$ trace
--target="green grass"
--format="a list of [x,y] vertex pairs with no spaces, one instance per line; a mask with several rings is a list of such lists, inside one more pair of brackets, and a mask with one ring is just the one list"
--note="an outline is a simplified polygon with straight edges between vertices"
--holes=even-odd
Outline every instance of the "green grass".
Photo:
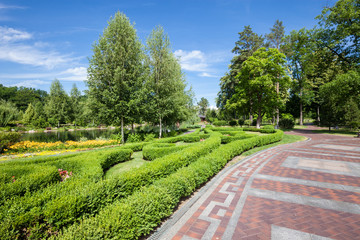
[[236,160],[229,162],[229,165],[232,165],[240,161],[246,157],[260,151],[273,147],[284,144],[287,144],[300,141],[303,141],[307,139],[306,137],[296,135],[292,135],[284,134],[283,138],[281,141],[271,144],[259,147],[257,147],[245,152],[238,157],[237,156]]
[[143,156],[142,151],[138,151],[133,153],[132,158],[131,160],[126,162],[120,163],[112,167],[106,172],[105,177],[106,178],[110,178],[120,174],[128,171],[134,168],[137,168],[141,166],[146,163],[147,163],[147,161],[143,159]]
[[340,129],[338,130],[334,129],[330,131],[325,129],[321,129],[317,130],[314,130],[312,131],[317,133],[324,134],[338,135],[347,136],[356,136],[358,132],[354,131],[344,130]]

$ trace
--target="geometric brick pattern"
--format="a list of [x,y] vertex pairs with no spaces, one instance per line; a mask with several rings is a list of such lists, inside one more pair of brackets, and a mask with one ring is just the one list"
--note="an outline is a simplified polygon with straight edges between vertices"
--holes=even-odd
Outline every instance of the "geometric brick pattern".
[[[276,235],[287,229],[298,232],[301,236],[314,236],[330,239],[360,239],[360,178],[356,174],[350,175],[340,171],[321,171],[317,168],[306,167],[306,169],[299,167],[294,163],[290,168],[283,162],[298,158],[302,159],[309,158],[318,160],[324,164],[334,162],[348,166],[360,163],[360,139],[320,134],[315,134],[305,131],[299,131],[295,133],[310,137],[309,141],[280,146],[261,152],[234,166],[222,175],[222,179],[199,200],[161,239],[178,239],[271,239],[271,230],[276,228]],[[266,193],[265,195],[256,195],[255,192]]]

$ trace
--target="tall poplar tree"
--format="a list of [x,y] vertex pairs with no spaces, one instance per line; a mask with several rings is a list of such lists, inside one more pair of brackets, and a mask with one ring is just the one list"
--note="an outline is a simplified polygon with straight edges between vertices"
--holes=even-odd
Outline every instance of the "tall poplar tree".
[[[285,28],[282,21],[276,20],[275,24],[274,24],[273,28],[269,29],[271,30],[270,34],[267,34],[266,37],[268,41],[270,47],[280,50],[285,41],[284,36],[285,38]],[[276,124],[278,127],[279,121],[279,108],[276,108]],[[279,82],[276,82],[276,91],[278,95],[279,93]]]
[[93,55],[90,60],[90,64],[88,70],[88,78],[87,82],[90,97],[93,101],[92,107],[99,115],[101,121],[108,124],[121,124],[121,129],[122,141],[124,141],[124,125],[130,118],[131,109],[137,107],[138,91],[141,89],[143,81],[143,55],[142,46],[139,40],[133,25],[123,13],[118,12],[110,20],[102,35],[100,35],[99,40],[93,44]]
[[162,27],[158,26],[151,33],[147,40],[148,64],[150,68],[150,76],[146,84],[146,87],[148,91],[148,97],[147,101],[149,108],[150,121],[158,123],[160,127],[159,139],[162,136],[163,120],[166,119],[170,121],[182,120],[187,113],[187,106],[191,100],[189,95],[185,91],[186,86],[178,59],[174,55],[171,50],[169,38]]
[[69,121],[69,117],[71,113],[71,105],[68,96],[59,80],[55,79],[52,83],[50,88],[50,92],[47,98],[46,105],[45,103],[44,109],[46,113],[48,118],[50,118],[54,119],[57,123],[58,127],[59,127],[61,122],[62,123],[68,121]]

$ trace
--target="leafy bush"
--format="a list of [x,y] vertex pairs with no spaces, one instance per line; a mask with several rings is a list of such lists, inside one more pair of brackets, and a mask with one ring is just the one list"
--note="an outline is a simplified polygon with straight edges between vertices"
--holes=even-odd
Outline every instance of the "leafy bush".
[[192,145],[184,145],[176,146],[175,144],[167,143],[163,143],[159,144],[152,144],[148,145],[143,148],[143,158],[147,160],[154,160],[161,157],[165,156],[171,153],[179,151],[186,148],[190,147]]
[[255,135],[243,134],[238,134],[234,136],[221,136],[221,142],[222,144],[226,144],[237,140],[245,139],[255,137]]
[[251,126],[251,121],[247,119],[247,120],[244,121],[244,125]]
[[293,129],[295,125],[295,123],[293,119],[288,119],[284,118],[286,119],[280,119],[279,122],[279,127],[282,129]]
[[133,134],[128,135],[128,137],[126,141],[128,143],[140,142],[141,140],[141,136],[138,134],[135,133]]
[[155,137],[155,134],[151,133],[147,134],[146,134],[144,138],[144,141],[147,142],[153,141]]
[[219,121],[215,121],[214,120],[213,125],[218,126],[227,126],[228,124],[228,122],[224,120],[217,120]]
[[133,152],[131,149],[120,149],[113,152],[111,152],[106,156],[104,158],[101,162],[100,164],[102,168],[104,171],[106,170],[115,164],[122,162],[129,161]]
[[239,119],[238,121],[238,125],[240,125],[242,127],[244,125],[245,121],[243,119]]
[[277,131],[274,129],[265,129],[249,128],[243,128],[244,131],[261,132],[259,133],[274,133]]
[[4,149],[8,149],[9,147],[17,142],[21,139],[21,134],[16,132],[0,132],[0,153],[4,151]]
[[237,125],[237,121],[235,120],[231,120],[230,122],[229,120],[229,125],[232,126],[236,126]]
[[274,130],[274,126],[272,125],[266,125],[262,128],[265,129],[269,129]]

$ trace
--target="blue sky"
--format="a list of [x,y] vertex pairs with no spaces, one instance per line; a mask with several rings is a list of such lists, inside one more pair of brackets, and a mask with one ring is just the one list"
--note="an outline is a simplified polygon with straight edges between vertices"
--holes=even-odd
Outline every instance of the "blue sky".
[[37,88],[48,91],[52,80],[56,78],[60,80],[66,91],[70,91],[74,82],[80,90],[85,90],[86,69],[88,65],[88,59],[92,54],[92,46],[107,25],[107,21],[117,10],[125,13],[135,25],[140,40],[144,43],[153,28],[158,25],[162,25],[169,36],[174,53],[180,57],[182,66],[188,85],[192,87],[197,100],[205,96],[214,107],[216,96],[219,90],[219,79],[224,75],[233,56],[231,50],[238,38],[238,32],[242,31],[245,25],[251,25],[254,31],[260,34],[266,34],[277,19],[283,21],[286,33],[303,28],[312,28],[318,22],[314,18],[321,13],[322,8],[334,4],[335,0],[207,0],[176,0],[151,1],[129,0],[63,0],[59,1],[39,0],[0,0],[0,83],[6,86],[23,86]]

